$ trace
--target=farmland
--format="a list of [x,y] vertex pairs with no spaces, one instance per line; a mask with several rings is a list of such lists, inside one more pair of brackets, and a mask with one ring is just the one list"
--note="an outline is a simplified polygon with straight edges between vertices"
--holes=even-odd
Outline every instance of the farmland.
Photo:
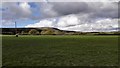
[[118,36],[98,36],[72,35],[38,35],[32,36],[34,35],[22,35],[18,37],[16,37],[13,35],[6,35],[2,36],[2,41],[3,59],[2,57],[3,63],[2,61],[3,66],[116,66],[118,63]]

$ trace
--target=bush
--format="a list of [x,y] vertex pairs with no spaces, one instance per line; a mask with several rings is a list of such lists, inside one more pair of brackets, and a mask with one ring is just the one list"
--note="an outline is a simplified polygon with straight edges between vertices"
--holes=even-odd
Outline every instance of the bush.
[[54,31],[50,30],[44,30],[40,33],[43,35],[53,35],[54,33]]
[[23,31],[22,30],[21,35],[28,35],[28,32]]
[[64,33],[64,32],[56,30],[54,32],[55,35],[63,35]]
[[28,33],[31,35],[39,35],[39,31],[38,31],[35,29],[31,29]]

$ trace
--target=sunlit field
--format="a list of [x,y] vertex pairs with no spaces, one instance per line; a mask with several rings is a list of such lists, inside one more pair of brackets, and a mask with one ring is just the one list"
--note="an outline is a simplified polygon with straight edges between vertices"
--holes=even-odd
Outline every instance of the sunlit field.
[[118,63],[118,36],[94,36],[70,35],[65,36],[63,35],[57,35],[59,36],[54,35],[54,36],[47,35],[31,36],[33,35],[14,37],[16,36],[10,35],[5,35],[7,36],[2,36],[2,41],[3,59],[2,57],[3,62],[3,66],[116,66]]

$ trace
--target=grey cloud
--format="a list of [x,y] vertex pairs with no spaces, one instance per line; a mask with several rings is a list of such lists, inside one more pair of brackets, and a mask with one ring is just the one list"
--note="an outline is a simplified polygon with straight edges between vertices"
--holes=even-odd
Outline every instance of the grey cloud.
[[21,7],[20,9],[20,6],[15,2],[6,2],[1,5],[4,7],[1,7],[6,9],[3,11],[2,12],[2,19],[16,19],[27,18],[31,17],[31,13],[29,12],[25,12],[24,9],[23,11]]
[[63,15],[73,14],[77,14],[81,12],[87,11],[88,9],[88,5],[84,2],[60,2],[56,3],[56,2],[51,4],[55,5],[53,6],[53,10],[54,10],[60,14]]
[[41,14],[41,16],[39,16],[39,19],[47,18],[58,17],[71,14],[79,14],[80,16],[88,14],[87,15],[89,16],[86,18],[92,18],[90,19],[99,18],[118,18],[118,2],[51,2],[45,3],[41,2],[36,4],[39,6],[40,6],[40,10],[39,11]]
[[111,3],[107,2],[109,3],[104,3],[99,7],[93,9],[97,10],[94,12],[93,13],[91,16],[92,17],[96,18],[94,17],[99,18],[118,18],[118,3]]
[[40,27],[53,27],[58,28],[62,30],[69,30],[72,31],[70,30],[75,31],[84,31],[82,32],[87,31],[91,31],[89,32],[94,31],[104,31],[102,32],[107,31],[117,31],[119,27],[118,24],[117,20],[119,19],[113,19],[105,18],[107,19],[93,20],[95,21],[91,23],[87,21],[86,23],[85,20],[79,19],[82,18],[78,16],[80,15],[76,15],[72,14],[73,15],[69,15],[61,17],[60,17],[58,21],[55,23],[56,19],[54,19],[54,18],[50,20],[49,19],[45,20],[47,19],[42,20],[39,22],[34,24],[30,24],[24,27],[28,27],[26,28],[31,27],[37,27],[35,28]]
[[[93,23],[97,20],[103,18],[103,19],[110,18],[108,19],[113,19],[118,17],[118,2],[47,2],[49,3],[41,2],[33,2],[36,6],[38,8],[31,8],[28,10],[32,13],[26,12],[20,8],[20,6],[15,2],[7,2],[2,4],[3,8],[7,8],[7,10],[6,11],[2,11],[2,19],[6,20],[11,19],[13,20],[18,19],[28,19],[37,20],[35,19],[39,20],[49,18],[53,18],[55,17],[60,18],[71,14],[75,14],[81,22],[79,23]],[[37,16],[34,16],[34,13],[37,13]]]
[[[111,2],[47,2],[49,3],[43,2],[32,2],[38,7],[36,8],[30,8],[31,13],[26,13],[23,11],[22,10],[17,4],[16,2],[6,2],[8,3],[3,3],[3,5],[1,5],[5,8],[8,8],[8,10],[2,12],[3,17],[4,19],[7,18],[5,19],[19,18],[17,19],[21,18],[36,19],[42,19],[47,18],[58,17],[71,14],[79,14],[80,16],[84,15],[83,16],[87,14],[89,16],[86,18],[94,18],[92,19],[97,18],[114,18],[118,17],[118,3],[116,2],[117,3]],[[37,13],[41,15],[34,16],[33,13]]]
[[118,4],[112,3],[97,2],[91,3],[93,2],[71,2],[67,3],[58,3],[60,4],[56,3],[53,8],[56,12],[57,12],[63,15],[74,14],[82,14],[80,15],[85,14],[89,14],[90,17],[105,18],[103,17],[108,18],[114,18],[118,17]]

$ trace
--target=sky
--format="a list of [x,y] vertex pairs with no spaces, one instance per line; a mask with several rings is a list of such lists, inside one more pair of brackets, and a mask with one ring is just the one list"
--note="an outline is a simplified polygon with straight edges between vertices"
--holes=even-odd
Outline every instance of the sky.
[[118,23],[119,25],[118,20],[119,22],[118,15],[119,15],[118,12],[118,2],[51,2],[47,0],[42,1],[44,2],[4,2],[0,3],[1,7],[0,8],[0,16],[2,16],[2,18],[0,18],[2,25],[0,25],[1,28],[12,28],[16,27],[14,25],[15,20],[17,23],[17,27],[20,28],[35,28],[46,27],[50,27],[57,28],[63,30],[75,31],[90,32],[103,32],[118,31],[119,28]]

